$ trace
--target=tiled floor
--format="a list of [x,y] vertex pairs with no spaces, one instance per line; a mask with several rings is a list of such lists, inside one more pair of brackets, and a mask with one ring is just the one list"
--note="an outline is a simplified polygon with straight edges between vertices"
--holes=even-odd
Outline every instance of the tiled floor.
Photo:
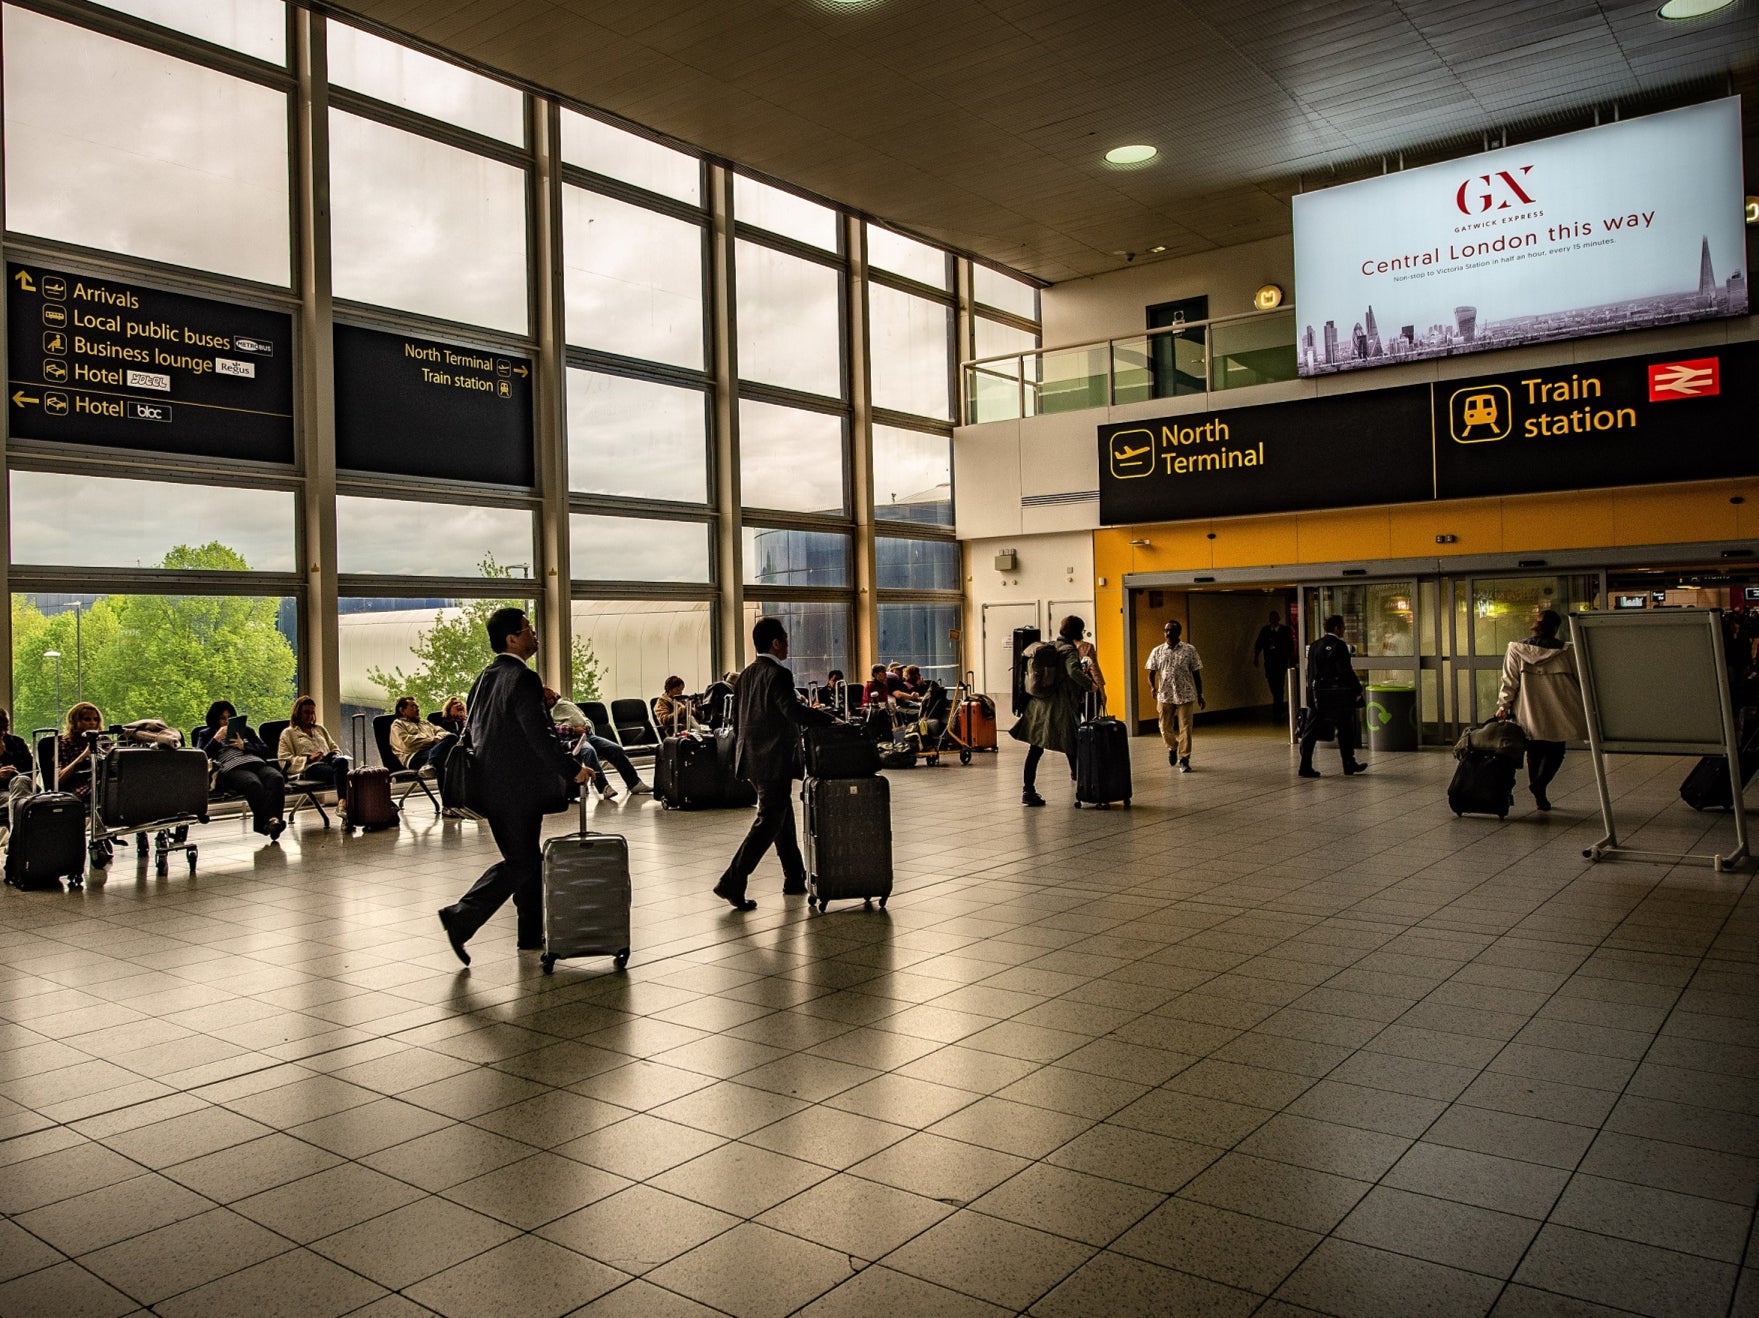
[[[1599,832],[1585,755],[1569,759],[1554,815],[1456,819],[1444,808],[1445,754],[1381,755],[1364,778],[1299,781],[1278,741],[1200,729],[1195,774],[1171,775],[1155,742],[1138,740],[1132,810],[1073,811],[1047,763],[1050,808],[1020,809],[1017,753],[891,775],[899,884],[888,910],[809,913],[766,865],[753,915],[735,915],[706,892],[749,818],[743,811],[668,815],[648,800],[594,808],[597,826],[628,834],[636,869],[636,953],[626,975],[599,960],[565,965],[550,979],[513,946],[510,910],[477,940],[468,974],[451,958],[433,914],[488,862],[487,832],[412,809],[400,833],[344,837],[304,820],[273,848],[231,823],[203,829],[200,874],[157,880],[125,857],[106,882],[66,896],[3,892],[0,918],[0,1315],[455,1315],[1264,1314],[1759,1314],[1753,1210],[1759,1189],[1759,924],[1746,880],[1700,867],[1582,861]],[[1615,765],[1621,819],[1638,845],[1697,850],[1731,829],[1678,803],[1679,760],[1626,758]]]

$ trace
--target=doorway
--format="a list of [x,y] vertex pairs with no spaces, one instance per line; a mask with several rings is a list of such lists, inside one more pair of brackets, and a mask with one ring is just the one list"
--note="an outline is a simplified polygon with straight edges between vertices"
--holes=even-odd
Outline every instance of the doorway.
[[[1139,588],[1130,590],[1126,632],[1131,676],[1128,715],[1122,713],[1123,704],[1113,692],[1111,703],[1116,713],[1133,720],[1137,733],[1155,733],[1158,725],[1152,680],[1144,667],[1151,651],[1164,640],[1165,622],[1178,620],[1185,639],[1198,650],[1203,662],[1205,709],[1201,717],[1204,725],[1231,725],[1252,733],[1287,737],[1287,719],[1278,717],[1258,651],[1258,639],[1272,610],[1292,628],[1298,627],[1297,588],[1288,582],[1218,588]],[[1298,631],[1293,641],[1298,655],[1300,640]]]
[[1012,634],[1017,627],[1042,627],[1039,602],[987,603],[982,606],[981,666],[978,676],[982,691],[994,701],[998,711],[1011,709],[1013,666]]

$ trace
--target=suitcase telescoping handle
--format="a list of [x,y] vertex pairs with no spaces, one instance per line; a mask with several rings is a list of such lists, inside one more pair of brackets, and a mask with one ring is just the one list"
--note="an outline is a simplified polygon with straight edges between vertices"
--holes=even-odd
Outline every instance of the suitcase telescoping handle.
[[368,762],[366,756],[366,737],[367,717],[366,713],[355,713],[351,720],[352,733],[351,737],[352,747],[355,753],[355,765],[364,768]]

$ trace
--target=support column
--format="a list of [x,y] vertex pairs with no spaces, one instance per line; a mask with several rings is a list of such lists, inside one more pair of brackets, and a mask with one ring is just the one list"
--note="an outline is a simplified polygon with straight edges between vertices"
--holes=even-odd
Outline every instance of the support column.
[[538,663],[545,683],[566,694],[572,694],[571,551],[568,488],[565,382],[566,372],[561,223],[562,203],[560,113],[553,101],[528,96],[533,160],[532,242],[537,356],[534,385],[535,472],[539,498],[537,538],[538,626],[543,640]]
[[867,299],[865,223],[857,217],[844,216],[845,238],[849,259],[846,304],[847,311],[846,334],[849,349],[851,421],[849,453],[851,510],[854,524],[853,544],[855,597],[851,652],[847,661],[852,680],[859,679],[879,656],[876,549],[874,541],[874,521],[871,377],[867,340]]
[[713,373],[713,503],[715,510],[714,568],[717,588],[714,657],[715,675],[744,665],[748,642],[743,620],[742,506],[737,425],[737,374],[733,216],[733,176],[725,167],[711,164],[707,167],[711,222],[709,241],[710,355]]
[[341,730],[336,504],[336,446],[328,128],[328,85],[324,19],[301,7],[293,11],[297,78],[295,166],[300,307],[300,414],[299,449],[303,480],[300,493],[300,544],[305,581],[301,626],[301,657],[307,688],[327,726]]
[[[10,463],[7,448],[10,427],[9,423],[0,427],[0,698],[9,712],[16,709],[13,697],[13,642],[11,626],[10,573],[11,550],[9,488]],[[0,362],[7,360],[8,347],[6,317],[0,314]],[[0,235],[6,231],[4,189],[0,187]],[[0,140],[0,179],[4,178],[5,161],[3,140]],[[4,89],[0,86],[0,121],[4,112]],[[0,64],[4,57],[4,39],[0,36]],[[22,735],[28,738],[31,730],[27,728]]]

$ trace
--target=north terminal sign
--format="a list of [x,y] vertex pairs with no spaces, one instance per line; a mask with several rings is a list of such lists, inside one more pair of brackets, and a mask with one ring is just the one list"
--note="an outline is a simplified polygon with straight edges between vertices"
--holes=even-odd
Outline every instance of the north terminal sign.
[[1099,426],[1101,525],[1111,525],[1759,475],[1759,448],[1748,435],[1759,373],[1759,343],[1736,343],[1643,357],[1622,358],[1243,408],[1225,409]]
[[505,352],[337,324],[334,331],[337,464],[342,469],[530,488],[535,482],[531,359]]
[[7,264],[8,426],[12,437],[211,457],[291,464],[294,455],[292,318],[287,314],[27,264]]

